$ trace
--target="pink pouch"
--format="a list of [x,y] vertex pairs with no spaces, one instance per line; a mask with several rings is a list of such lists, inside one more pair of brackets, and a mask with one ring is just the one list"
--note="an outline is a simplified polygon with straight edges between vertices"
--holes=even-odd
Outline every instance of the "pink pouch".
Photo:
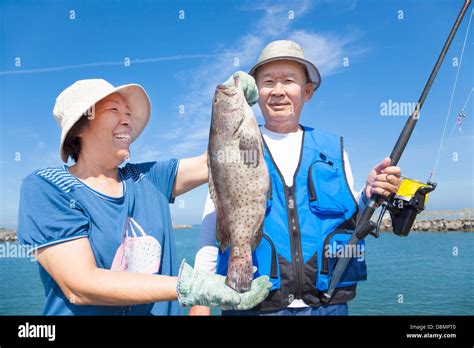
[[[162,250],[160,243],[153,237],[146,234],[141,227],[132,217],[128,217],[124,225],[124,238],[116,253],[110,270],[151,274],[156,273],[159,271]],[[135,230],[136,228],[142,235],[138,236]]]

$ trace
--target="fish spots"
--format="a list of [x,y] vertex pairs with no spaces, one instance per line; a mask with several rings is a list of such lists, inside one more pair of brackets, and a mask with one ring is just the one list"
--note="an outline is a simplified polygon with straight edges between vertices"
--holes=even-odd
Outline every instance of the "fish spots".
[[[218,231],[217,236],[219,244],[231,246],[226,284],[240,292],[248,291],[253,278],[252,250],[261,238],[262,231],[259,227],[265,216],[267,191],[269,186],[269,175],[263,156],[263,145],[259,129],[251,108],[246,103],[241,89],[232,88],[218,88],[215,97],[219,99],[219,103],[213,105],[211,129],[219,128],[221,132],[217,135],[210,131],[208,153],[214,191],[212,198],[216,207],[217,220],[225,222],[225,234]],[[240,161],[217,161],[219,152],[226,150],[233,153],[239,153],[244,159]]]

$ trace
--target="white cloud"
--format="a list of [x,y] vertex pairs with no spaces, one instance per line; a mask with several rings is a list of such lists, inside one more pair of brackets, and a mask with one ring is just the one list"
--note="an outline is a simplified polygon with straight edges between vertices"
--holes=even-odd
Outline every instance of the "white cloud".
[[145,145],[143,146],[138,146],[135,148],[131,148],[130,155],[130,160],[133,162],[146,162],[155,161],[159,160],[163,153],[162,151],[157,149],[156,146],[153,146]]
[[[242,70],[247,71],[256,62],[261,51],[268,43],[276,39],[290,39],[300,43],[305,50],[306,55],[321,71],[323,78],[341,70],[343,57],[347,56],[351,59],[365,52],[359,48],[352,46],[363,35],[357,31],[352,31],[348,35],[340,34],[315,33],[300,29],[292,29],[293,24],[298,22],[298,18],[305,16],[314,4],[308,0],[294,1],[290,4],[283,2],[265,2],[236,10],[258,13],[262,13],[260,19],[249,24],[248,31],[232,43],[224,45],[216,45],[215,51],[208,54],[175,55],[171,56],[132,60],[132,64],[171,60],[206,58],[206,63],[176,74],[177,79],[185,82],[186,89],[183,95],[176,97],[175,103],[185,105],[185,114],[177,118],[166,126],[171,132],[162,132],[152,138],[158,143],[166,143],[170,144],[163,149],[157,150],[156,145],[138,146],[132,154],[133,159],[142,161],[155,160],[161,156],[175,155],[186,156],[199,155],[206,147],[211,116],[211,101],[216,85],[223,82],[236,70]],[[59,67],[53,69],[68,69],[107,64],[119,64],[123,62],[109,62]],[[259,121],[263,121],[259,108],[254,106],[254,111]],[[234,58],[239,58],[239,67],[234,67]],[[44,150],[43,142],[39,142],[37,146],[40,150]],[[47,67],[34,72],[43,72],[51,70]],[[293,11],[294,19],[290,19],[288,11]],[[28,131],[30,137],[37,134]],[[351,0],[351,8],[356,3]],[[325,1],[320,1],[315,4],[325,3]]]
[[175,157],[192,156],[196,156],[202,154],[206,150],[207,138],[206,136],[206,140],[191,140],[189,139],[178,143],[172,146],[170,152],[171,156]]
[[[277,39],[290,39],[299,43],[305,51],[306,57],[313,61],[320,70],[323,78],[332,74],[342,71],[343,58],[348,56],[351,60],[365,53],[366,50],[354,45],[363,35],[359,30],[352,30],[348,35],[340,34],[315,33],[299,29],[295,31],[291,28],[295,20],[290,19],[288,11],[293,10],[295,18],[304,16],[312,6],[311,1],[294,1],[289,5],[282,2],[276,4],[265,2],[250,8],[240,8],[241,11],[264,11],[261,19],[249,26],[249,31],[225,48],[221,46],[215,48],[224,54],[215,57],[210,63],[201,65],[194,69],[177,74],[177,79],[182,80],[186,77],[187,93],[177,99],[177,103],[185,105],[186,112],[183,118],[174,122],[170,127],[182,140],[179,144],[171,146],[172,151],[184,155],[197,155],[196,151],[200,151],[206,147],[207,138],[211,117],[211,101],[216,85],[223,82],[236,70],[248,71],[257,60],[262,49],[270,42]],[[239,59],[239,68],[233,65],[235,56]],[[200,134],[201,141],[197,140],[195,134]],[[351,2],[351,8],[355,7],[355,2]]]
[[[125,59],[120,61],[106,62],[95,62],[91,63],[70,65],[50,67],[45,68],[25,69],[20,69],[4,71],[0,71],[0,76],[24,74],[40,73],[44,73],[68,70],[75,69],[96,67],[113,66],[120,66],[125,64]],[[141,58],[131,59],[128,63],[131,65],[149,63],[168,61],[177,61],[191,59],[201,59],[206,58],[211,60],[222,55],[217,53],[215,54],[198,54],[182,55],[178,55],[155,57],[140,59]]]
[[348,35],[343,36],[342,34],[338,35],[330,34],[313,33],[302,30],[298,30],[291,33],[289,39],[299,43],[303,48],[305,52],[305,57],[317,66],[323,78],[335,73],[343,69],[343,57],[349,58],[349,62],[353,58],[357,57],[366,52],[367,48],[354,47],[350,46],[359,39],[362,35],[361,31],[354,30]]

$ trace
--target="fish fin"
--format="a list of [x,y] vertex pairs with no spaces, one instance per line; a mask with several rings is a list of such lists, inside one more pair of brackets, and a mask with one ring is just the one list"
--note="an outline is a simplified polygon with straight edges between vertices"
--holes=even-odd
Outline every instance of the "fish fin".
[[208,165],[209,171],[208,173],[209,177],[208,181],[209,191],[210,196],[214,204],[217,218],[216,219],[216,236],[218,243],[219,247],[223,252],[230,244],[230,236],[229,232],[225,229],[226,223],[225,225],[224,215],[219,207],[217,198],[217,194],[211,168],[210,159],[208,155]]
[[240,293],[246,292],[250,290],[253,279],[253,272],[252,253],[250,248],[241,248],[235,247],[231,252],[229,258],[228,270],[227,275],[225,280],[225,284]]
[[252,136],[253,137],[248,136],[250,137],[240,137],[239,145],[239,149],[242,150],[254,150],[258,151],[259,154],[260,152],[260,145],[258,139]]
[[255,230],[255,234],[254,237],[251,242],[251,249],[252,251],[256,249],[256,248],[259,244],[262,238],[263,234],[264,217],[262,214],[262,218],[259,225],[255,225],[259,227]]
[[214,183],[212,173],[209,156],[208,154],[208,174],[209,178],[208,179],[209,193],[214,205],[216,205],[217,199],[217,197]]
[[251,159],[247,162],[244,157],[243,162],[248,165],[252,164],[255,168],[259,165],[261,160],[263,160],[263,143],[261,134],[257,123],[252,111],[248,105],[247,106],[250,117],[247,114],[249,127],[242,131],[239,138],[239,148],[241,156],[246,154],[248,159],[249,158]]
[[247,138],[241,137],[239,141],[239,145],[240,153],[244,158],[240,158],[244,164],[251,165],[255,168],[259,165],[260,161],[261,153],[261,146],[256,138]]
[[211,167],[208,158],[209,172],[209,181],[208,179],[209,187],[209,193],[214,204],[217,218],[216,219],[216,235],[219,247],[223,252],[230,244],[230,235],[226,228],[226,225],[224,215],[221,210],[218,204],[217,195],[213,179]]
[[234,132],[232,135],[233,138],[238,138],[241,131],[241,127],[245,119],[245,116],[243,116],[239,122],[239,123]]
[[229,246],[230,246],[231,239],[230,238],[230,234],[226,226],[225,220],[221,210],[216,206],[216,212],[217,216],[216,225],[216,235],[218,243],[218,245],[221,251],[224,251]]

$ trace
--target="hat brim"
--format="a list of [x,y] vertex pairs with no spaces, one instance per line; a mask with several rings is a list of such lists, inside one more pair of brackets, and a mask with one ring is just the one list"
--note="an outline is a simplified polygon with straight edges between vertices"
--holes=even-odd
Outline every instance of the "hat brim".
[[319,87],[321,83],[321,77],[319,71],[314,64],[307,60],[296,57],[290,56],[281,56],[269,58],[258,63],[250,69],[249,74],[256,79],[255,73],[258,68],[265,64],[275,61],[284,60],[288,60],[297,62],[304,65],[308,72],[310,80],[313,86],[315,92]]
[[71,129],[90,108],[107,97],[115,93],[119,93],[124,99],[132,113],[132,130],[131,134],[132,142],[135,141],[142,132],[149,120],[151,113],[151,104],[148,95],[142,86],[135,84],[129,84],[125,85],[119,86],[109,91],[104,95],[100,95],[91,101],[90,105],[83,110],[80,110],[75,117],[71,119],[71,121],[62,128],[60,148],[60,155],[63,162],[67,163],[69,157],[64,153],[63,146],[68,133]]

